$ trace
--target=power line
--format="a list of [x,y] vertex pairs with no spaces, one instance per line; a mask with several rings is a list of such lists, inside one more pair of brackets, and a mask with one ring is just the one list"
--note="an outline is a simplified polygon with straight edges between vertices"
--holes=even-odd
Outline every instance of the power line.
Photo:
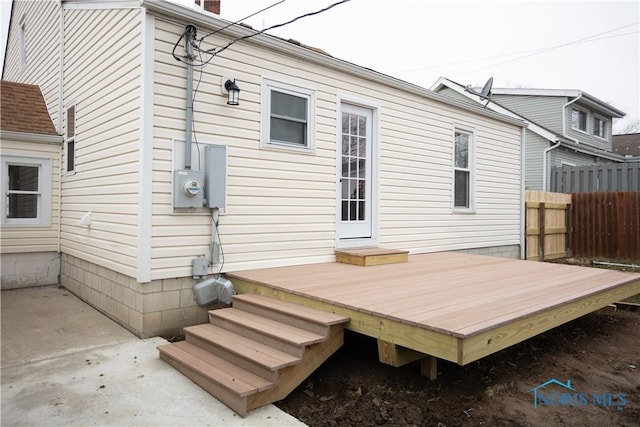
[[343,0],[332,4],[322,9],[312,12],[307,13],[296,17],[290,20],[283,23],[273,25],[264,29],[248,35],[237,38],[233,40],[226,45],[218,49],[213,49],[205,51],[206,53],[211,54],[211,58],[208,59],[205,63],[199,65],[205,65],[209,63],[213,58],[231,46],[239,41],[245,40],[254,37],[263,33],[267,31],[285,26],[295,22],[301,19],[319,14],[327,11],[339,5],[340,5],[348,2],[352,0]]
[[398,74],[437,68],[483,61],[499,58],[523,54],[528,54],[523,56],[485,67],[479,69],[466,72],[468,73],[484,69],[525,58],[529,56],[533,56],[551,50],[572,45],[614,38],[638,33],[638,31],[625,33],[606,37],[597,37],[599,36],[640,24],[640,21],[634,23],[596,34],[580,39],[558,45],[547,47],[526,50],[491,56],[439,64],[396,71],[393,73]]
[[256,15],[274,7],[286,1],[287,0],[281,0],[277,2],[260,10],[249,15],[234,22],[232,22],[225,26],[219,29],[207,34],[199,39],[199,42],[201,42],[207,37],[209,37],[230,27],[231,26],[236,25],[243,21],[248,19]]

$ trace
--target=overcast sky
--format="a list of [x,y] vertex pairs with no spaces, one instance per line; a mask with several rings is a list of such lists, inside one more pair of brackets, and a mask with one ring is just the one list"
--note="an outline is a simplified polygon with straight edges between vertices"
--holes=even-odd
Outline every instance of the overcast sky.
[[[308,17],[271,32],[275,35],[296,40],[322,49],[334,56],[428,88],[442,75],[460,83],[482,86],[489,77],[494,77],[494,87],[510,87],[580,89],[626,112],[627,116],[614,124],[614,131],[620,132],[629,124],[640,120],[640,1],[512,1],[352,0],[319,15]],[[338,0],[288,0],[245,21],[258,30],[328,6]],[[221,0],[221,17],[235,22],[280,0]],[[184,3],[193,0],[173,0]]]

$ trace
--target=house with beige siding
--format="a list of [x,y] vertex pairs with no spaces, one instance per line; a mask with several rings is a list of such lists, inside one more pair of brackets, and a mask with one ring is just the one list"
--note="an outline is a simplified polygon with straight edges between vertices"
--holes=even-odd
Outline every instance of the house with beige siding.
[[527,125],[525,136],[525,189],[549,191],[552,168],[566,166],[572,167],[594,165],[598,163],[620,163],[628,160],[612,150],[612,134],[613,120],[625,116],[624,112],[601,100],[581,90],[561,89],[492,88],[490,100],[481,100],[477,92],[447,78],[441,78],[430,88],[436,92],[460,100],[484,106],[488,109],[525,121]]
[[[61,254],[61,284],[140,336],[179,332],[180,327],[207,321],[206,309],[195,302],[193,286],[206,278],[234,271],[335,261],[336,248],[379,247],[416,252],[460,251],[518,257],[522,250],[522,121],[462,102],[333,57],[321,51],[229,23],[214,13],[161,0],[82,2],[78,1],[14,2],[3,80],[39,85],[58,133],[62,134],[59,250]],[[227,94],[233,83],[240,88],[239,105],[232,105]]]

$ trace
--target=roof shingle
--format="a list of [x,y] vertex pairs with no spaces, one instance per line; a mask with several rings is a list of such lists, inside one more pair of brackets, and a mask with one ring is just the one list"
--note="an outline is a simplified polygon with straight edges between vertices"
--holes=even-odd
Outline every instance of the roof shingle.
[[0,129],[7,131],[51,135],[58,135],[50,117],[42,94],[39,86],[12,82],[2,80],[0,83]]

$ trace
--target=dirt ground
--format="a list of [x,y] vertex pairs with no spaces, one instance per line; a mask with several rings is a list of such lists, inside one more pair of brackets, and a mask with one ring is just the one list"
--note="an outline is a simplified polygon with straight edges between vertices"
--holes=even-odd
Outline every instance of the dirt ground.
[[[438,379],[434,383],[421,376],[418,362],[399,368],[390,367],[378,362],[376,340],[347,332],[344,346],[284,401],[279,402],[277,406],[311,426],[404,425],[449,427],[454,426],[640,426],[640,311],[605,308],[464,367],[443,361],[438,362]],[[528,391],[552,379],[565,383],[570,379],[573,392],[555,384],[538,389],[547,399],[534,408],[534,393]]]

